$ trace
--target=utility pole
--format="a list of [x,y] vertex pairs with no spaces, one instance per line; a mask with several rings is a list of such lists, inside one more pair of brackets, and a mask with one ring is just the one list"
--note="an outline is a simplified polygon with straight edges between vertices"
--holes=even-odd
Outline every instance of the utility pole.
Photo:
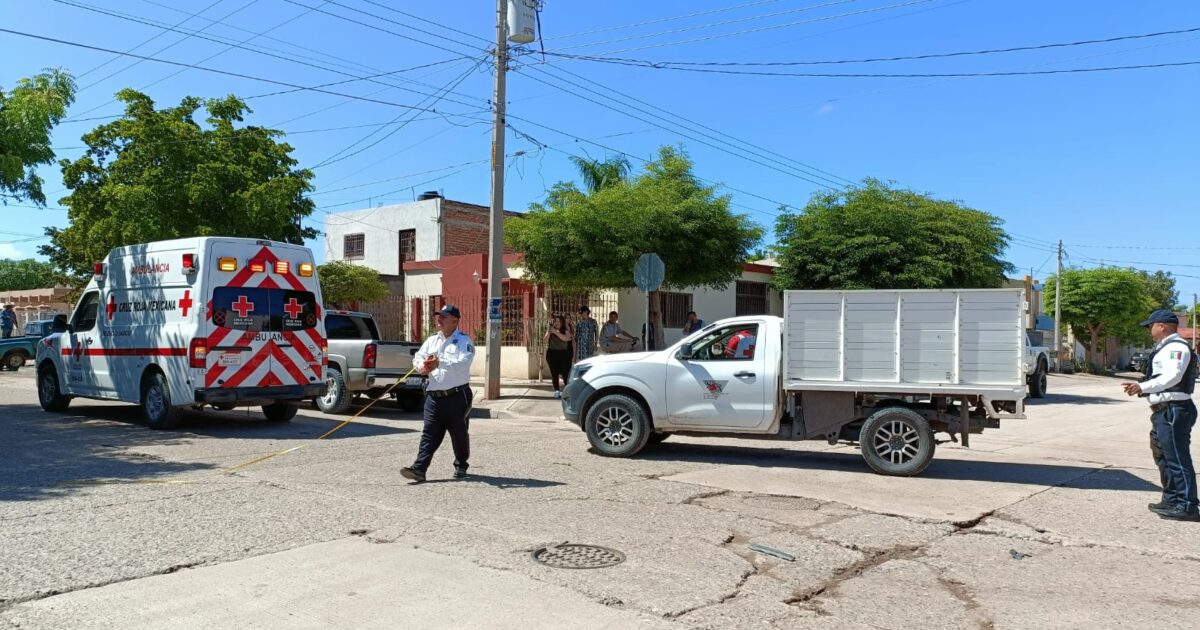
[[495,67],[493,136],[491,160],[492,172],[492,195],[491,199],[488,290],[489,295],[485,387],[485,399],[494,400],[500,398],[501,334],[500,308],[503,292],[502,279],[504,274],[503,245],[505,142],[505,114],[507,54],[507,0],[497,0]]
[[1062,269],[1063,247],[1062,240],[1060,239],[1057,246],[1057,265],[1055,289],[1055,322],[1054,345],[1054,353],[1055,371],[1061,373],[1061,356],[1062,352],[1061,333],[1061,306],[1062,284],[1061,279]]

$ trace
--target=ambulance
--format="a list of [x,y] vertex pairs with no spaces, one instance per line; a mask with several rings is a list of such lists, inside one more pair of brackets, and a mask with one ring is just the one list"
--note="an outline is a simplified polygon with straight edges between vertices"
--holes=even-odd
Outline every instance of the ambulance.
[[269,421],[284,422],[295,416],[300,401],[325,394],[327,350],[320,289],[311,251],[304,246],[244,238],[201,237],[134,245],[112,250],[104,261],[95,264],[93,275],[68,320],[58,322],[52,334],[39,342],[36,360],[39,400],[44,410],[61,413],[75,397],[137,403],[149,427],[163,430],[177,427],[186,408],[260,406]]

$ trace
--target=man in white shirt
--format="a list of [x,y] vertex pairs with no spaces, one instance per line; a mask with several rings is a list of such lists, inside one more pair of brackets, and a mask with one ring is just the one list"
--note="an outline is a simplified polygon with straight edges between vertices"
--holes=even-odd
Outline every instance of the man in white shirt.
[[418,455],[412,466],[400,469],[403,476],[419,483],[426,481],[426,472],[435,453],[449,431],[455,457],[453,478],[461,479],[466,477],[470,452],[469,437],[469,418],[473,397],[469,384],[471,363],[474,357],[475,348],[471,339],[458,328],[461,313],[454,305],[446,305],[434,316],[440,332],[425,341],[413,358],[413,362],[423,375],[427,375],[423,430]]
[[1200,521],[1200,510],[1197,499],[1196,474],[1190,452],[1191,432],[1197,418],[1197,409],[1191,398],[1197,377],[1197,357],[1185,340],[1177,332],[1179,318],[1170,310],[1157,310],[1141,325],[1148,328],[1156,344],[1147,362],[1144,379],[1139,383],[1127,383],[1123,385],[1126,394],[1148,397],[1152,409],[1151,452],[1159,471],[1163,490],[1162,502],[1147,506],[1165,520]]

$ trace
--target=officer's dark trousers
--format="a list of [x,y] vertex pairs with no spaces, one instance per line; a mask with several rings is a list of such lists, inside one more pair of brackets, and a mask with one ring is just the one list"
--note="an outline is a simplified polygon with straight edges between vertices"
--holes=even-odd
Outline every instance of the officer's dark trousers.
[[424,424],[418,456],[412,467],[415,470],[423,472],[427,470],[434,455],[449,432],[455,457],[454,467],[466,470],[470,453],[468,416],[471,408],[472,392],[468,387],[463,390],[445,397],[435,397],[433,392],[427,392],[424,409]]
[[1183,402],[1167,404],[1152,413],[1152,428],[1150,434],[1151,451],[1159,471],[1163,489],[1163,501],[1172,506],[1195,512],[1198,508],[1196,473],[1190,451],[1191,431],[1197,419],[1197,410],[1192,400]]

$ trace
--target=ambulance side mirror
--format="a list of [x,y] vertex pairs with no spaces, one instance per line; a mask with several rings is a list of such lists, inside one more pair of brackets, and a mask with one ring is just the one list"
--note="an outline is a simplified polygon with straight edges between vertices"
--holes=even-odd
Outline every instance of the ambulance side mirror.
[[70,326],[67,322],[66,317],[62,315],[56,315],[53,319],[50,325],[50,332],[55,333],[70,332]]

